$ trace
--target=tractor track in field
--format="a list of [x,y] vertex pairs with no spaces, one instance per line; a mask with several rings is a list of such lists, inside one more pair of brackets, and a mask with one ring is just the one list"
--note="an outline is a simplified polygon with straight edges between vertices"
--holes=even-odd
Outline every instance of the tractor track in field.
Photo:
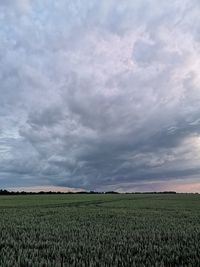
[[5,209],[21,209],[38,208],[54,208],[71,207],[78,207],[91,206],[105,208],[102,206],[100,206],[101,204],[108,203],[116,202],[126,200],[134,200],[132,199],[126,199],[122,198],[120,199],[114,199],[105,201],[105,200],[82,201],[78,202],[64,203],[41,204],[37,205],[10,205],[0,206],[0,210]]

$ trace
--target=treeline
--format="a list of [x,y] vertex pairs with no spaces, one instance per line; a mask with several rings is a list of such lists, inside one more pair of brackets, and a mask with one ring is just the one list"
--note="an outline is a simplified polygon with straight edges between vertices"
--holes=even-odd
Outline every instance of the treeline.
[[[120,194],[119,192],[113,191],[99,192],[93,191],[89,191],[71,192],[59,192],[61,191],[56,192],[50,191],[46,192],[46,191],[35,192],[17,191],[18,192],[5,190],[0,190],[0,195],[38,195],[55,194]],[[162,192],[131,192],[127,193],[127,192],[124,194],[176,194],[176,192],[174,191],[166,191]]]
[[38,195],[45,194],[119,194],[118,192],[112,191],[103,192],[89,191],[70,192],[51,191],[44,191],[34,192],[18,191],[12,191],[4,190],[0,190],[0,195],[36,195],[40,194]]

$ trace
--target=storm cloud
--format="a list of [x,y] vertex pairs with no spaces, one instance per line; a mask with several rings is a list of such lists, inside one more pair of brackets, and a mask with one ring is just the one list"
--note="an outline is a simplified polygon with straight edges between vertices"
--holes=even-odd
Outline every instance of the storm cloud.
[[144,0],[128,0],[117,2],[113,0],[58,1],[50,0],[16,1],[0,1],[0,187],[58,186],[98,190],[160,190],[182,188],[187,191],[185,184],[198,191],[200,170],[200,7],[199,1],[180,0],[172,1]]

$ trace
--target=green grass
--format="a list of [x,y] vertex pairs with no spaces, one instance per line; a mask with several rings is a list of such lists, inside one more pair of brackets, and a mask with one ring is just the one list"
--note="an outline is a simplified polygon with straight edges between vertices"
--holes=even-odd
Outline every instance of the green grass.
[[185,194],[167,195],[142,194],[138,195],[123,194],[117,195],[40,195],[18,196],[0,196],[0,266],[71,266],[159,266],[192,266],[196,267],[200,266],[200,195]]

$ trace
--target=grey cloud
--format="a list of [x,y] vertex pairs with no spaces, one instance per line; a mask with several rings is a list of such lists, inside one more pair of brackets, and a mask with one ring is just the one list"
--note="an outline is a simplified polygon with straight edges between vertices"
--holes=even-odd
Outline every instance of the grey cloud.
[[196,0],[191,7],[190,1],[169,1],[165,3],[156,0],[126,1],[116,4],[116,1],[58,1],[42,1],[36,0],[31,2],[24,1],[22,16],[10,15],[9,10],[19,12],[19,1],[15,4],[2,2],[0,9],[0,22],[3,26],[0,32],[1,39],[0,50],[0,95],[0,121],[1,125],[0,138],[0,185],[18,186],[47,184],[95,189],[104,188],[122,183],[145,183],[153,180],[184,179],[200,174],[198,150],[200,146],[199,109],[200,103],[199,83],[199,54],[198,27],[194,26],[193,14],[200,13],[200,7]]

